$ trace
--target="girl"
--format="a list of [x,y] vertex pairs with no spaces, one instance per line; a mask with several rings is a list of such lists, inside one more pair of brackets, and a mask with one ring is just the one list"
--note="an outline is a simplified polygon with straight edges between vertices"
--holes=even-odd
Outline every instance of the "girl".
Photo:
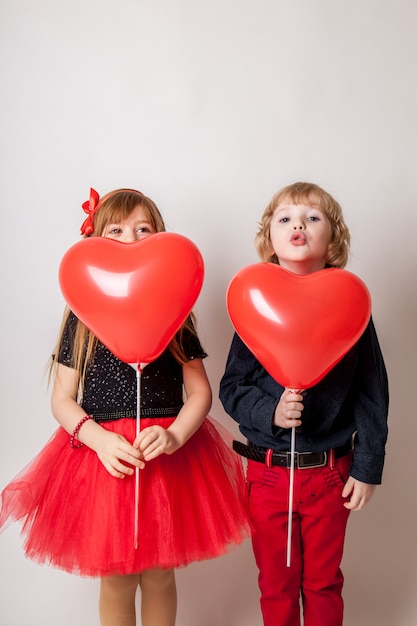
[[[244,504],[241,467],[206,416],[211,406],[211,391],[202,360],[206,355],[197,337],[191,315],[164,352],[143,370],[141,388],[141,432],[135,436],[136,400],[136,373],[131,366],[119,360],[67,309],[51,367],[53,378],[52,411],[60,426],[41,452],[3,491],[0,527],[10,520],[22,520],[26,555],[39,563],[46,563],[83,576],[101,577],[99,608],[101,626],[132,626],[136,625],[135,596],[139,585],[141,592],[141,617],[143,626],[174,626],[176,617],[176,591],[174,568],[221,555],[233,544],[239,544],[248,533]],[[94,189],[83,207],[88,215],[80,231],[86,236],[103,236],[129,244],[166,229],[161,214],[152,200],[135,190],[121,189],[109,193],[100,200]],[[139,546],[134,546],[135,467],[141,469],[139,504]]]
[[[240,430],[248,438],[248,445],[235,441],[236,450],[248,459],[247,478],[253,547],[259,571],[262,612],[265,626],[300,626],[300,599],[303,605],[304,626],[341,626],[343,620],[342,575],[340,570],[346,525],[350,510],[361,510],[370,499],[381,480],[387,434],[388,390],[385,367],[372,320],[361,338],[348,354],[316,385],[304,394],[285,389],[274,381],[235,333],[220,388],[220,397],[226,410],[240,425]],[[341,207],[329,194],[315,184],[297,183],[284,188],[274,196],[264,212],[256,238],[256,247],[261,260],[276,263],[296,274],[309,274],[330,267],[343,268],[347,262],[350,237],[343,219]],[[290,567],[286,568],[290,450],[290,433],[293,426],[297,428],[292,541],[292,559]]]

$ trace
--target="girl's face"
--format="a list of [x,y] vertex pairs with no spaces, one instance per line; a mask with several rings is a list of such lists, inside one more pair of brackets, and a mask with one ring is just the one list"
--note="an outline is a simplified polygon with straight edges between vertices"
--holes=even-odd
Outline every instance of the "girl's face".
[[143,208],[139,205],[125,220],[117,223],[109,223],[104,229],[102,236],[108,238],[116,240],[125,243],[132,243],[155,233],[155,230],[149,221]]
[[332,239],[332,231],[330,222],[326,214],[314,204],[294,204],[291,199],[284,198],[275,209],[270,226],[270,239],[272,248],[278,258],[280,265],[296,274],[308,274],[323,269],[326,264],[329,246]]

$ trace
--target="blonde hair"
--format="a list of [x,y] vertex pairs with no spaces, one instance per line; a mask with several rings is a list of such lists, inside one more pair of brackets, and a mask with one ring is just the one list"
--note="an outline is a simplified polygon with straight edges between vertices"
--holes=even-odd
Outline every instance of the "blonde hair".
[[[143,210],[146,218],[152,226],[155,232],[164,232],[166,228],[161,214],[155,203],[149,198],[140,192],[132,189],[118,189],[107,194],[100,199],[94,214],[94,231],[85,237],[98,237],[103,235],[106,225],[112,223],[118,223],[124,221],[135,210],[139,207]],[[82,390],[88,365],[94,355],[98,340],[81,321],[77,320],[73,341],[72,367],[79,373],[81,390]],[[169,344],[169,348],[174,357],[179,363],[184,364],[188,361],[183,347],[182,336],[185,328],[195,334],[195,315],[191,313],[179,331]],[[58,362],[58,358],[63,338],[64,331],[71,311],[66,307],[49,371],[50,377]]]
[[342,268],[347,264],[349,256],[350,240],[350,234],[344,220],[341,206],[332,196],[316,184],[305,182],[297,182],[283,188],[275,194],[264,210],[255,239],[255,247],[261,261],[279,264],[279,260],[272,248],[270,237],[270,226],[273,215],[278,205],[285,199],[297,204],[304,203],[312,206],[316,206],[328,217],[331,227],[332,235],[327,262],[327,266]]

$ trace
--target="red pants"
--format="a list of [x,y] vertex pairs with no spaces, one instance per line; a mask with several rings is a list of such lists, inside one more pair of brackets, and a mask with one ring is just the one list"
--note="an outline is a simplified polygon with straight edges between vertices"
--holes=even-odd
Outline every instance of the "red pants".
[[341,626],[343,621],[343,603],[342,596],[343,576],[340,568],[343,552],[345,533],[349,512],[343,505],[342,490],[350,472],[351,458],[350,454],[335,461],[334,469],[328,466],[308,469],[295,469],[293,509],[291,561],[287,568],[288,510],[289,500],[289,470],[281,467],[268,468],[264,464],[249,460],[247,474],[250,514],[253,534],[252,539],[255,557],[259,570],[259,585],[261,592],[261,607],[265,626],[300,626],[300,600],[303,606],[304,626]]

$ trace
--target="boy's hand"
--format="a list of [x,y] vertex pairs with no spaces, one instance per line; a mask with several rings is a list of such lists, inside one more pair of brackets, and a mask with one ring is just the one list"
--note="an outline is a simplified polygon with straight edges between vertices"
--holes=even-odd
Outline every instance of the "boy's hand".
[[273,420],[273,424],[276,426],[287,429],[294,427],[299,427],[302,425],[301,418],[302,412],[304,408],[303,402],[303,397],[301,393],[289,389],[285,389],[276,408]]
[[350,476],[347,481],[343,490],[342,495],[345,498],[350,498],[348,502],[344,503],[344,506],[348,509],[354,511],[359,511],[367,504],[374,494],[376,489],[376,485],[364,483]]

